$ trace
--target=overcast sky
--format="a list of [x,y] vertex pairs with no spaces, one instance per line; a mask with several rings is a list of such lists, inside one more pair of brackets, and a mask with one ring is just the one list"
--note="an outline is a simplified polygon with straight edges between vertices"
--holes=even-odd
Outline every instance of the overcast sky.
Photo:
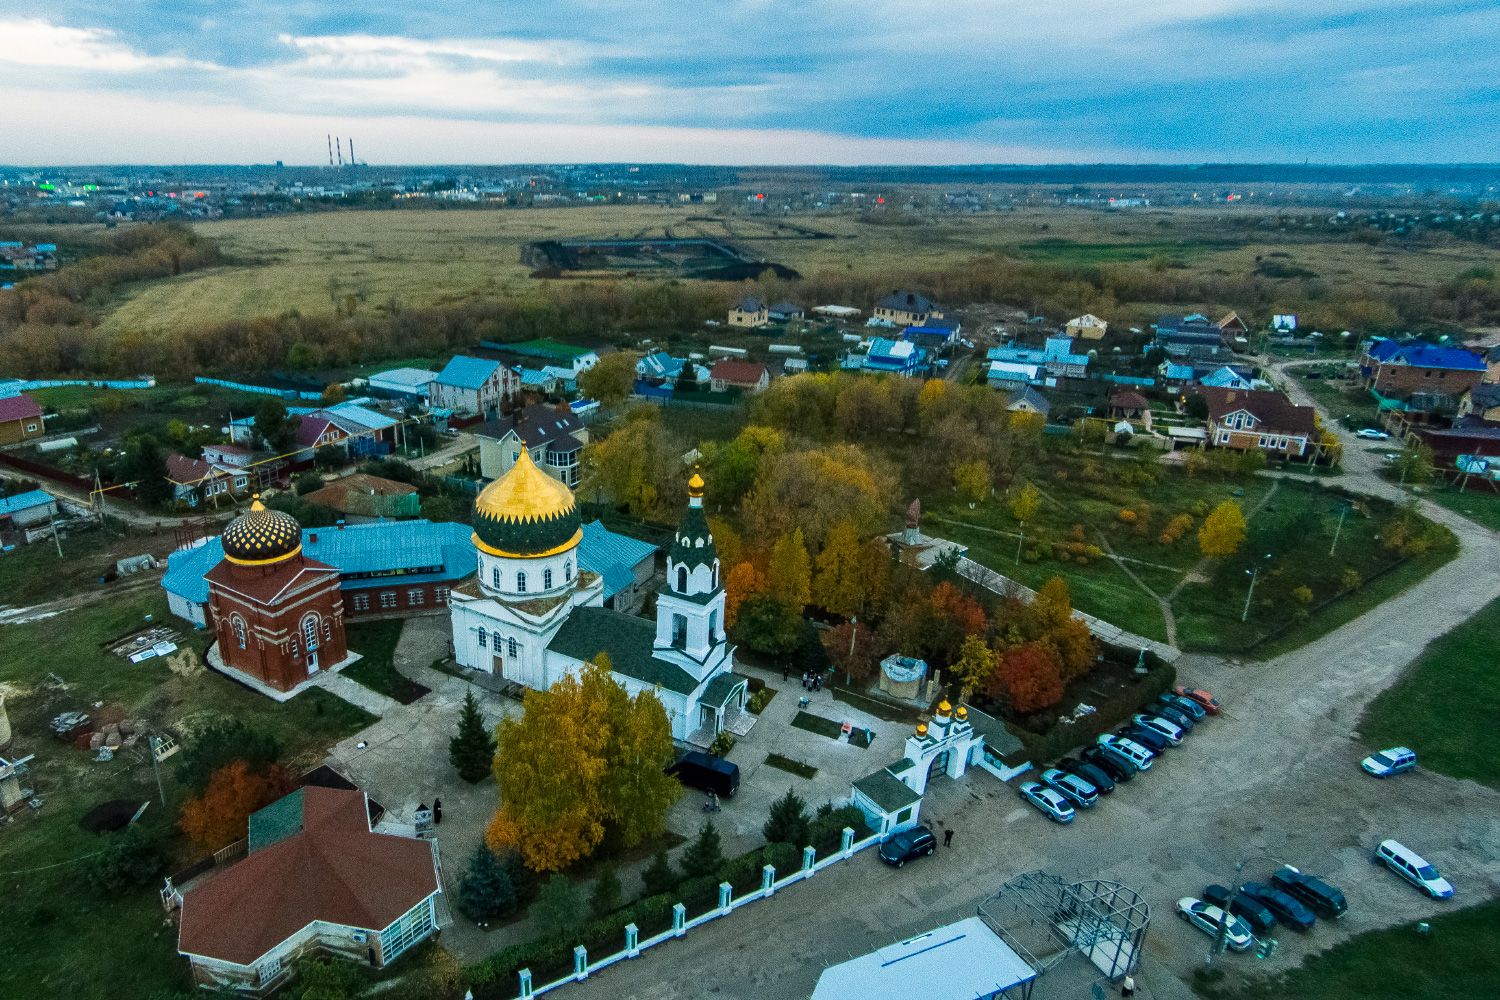
[[1196,161],[1439,162],[1500,160],[1500,3],[1495,0],[1012,0],[567,0],[359,5],[318,0],[0,0],[0,164],[326,162],[326,133],[354,137],[360,160],[375,163],[614,161],[757,163],[1190,162]]

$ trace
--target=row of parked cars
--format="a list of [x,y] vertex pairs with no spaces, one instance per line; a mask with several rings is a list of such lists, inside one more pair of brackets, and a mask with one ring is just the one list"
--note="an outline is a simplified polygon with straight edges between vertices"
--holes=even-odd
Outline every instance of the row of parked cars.
[[1077,757],[1064,757],[1041,773],[1038,780],[1021,783],[1018,790],[1020,797],[1057,823],[1072,823],[1079,810],[1093,808],[1102,796],[1113,792],[1118,783],[1130,782],[1138,773],[1150,770],[1154,761],[1172,747],[1180,746],[1187,735],[1208,716],[1220,712],[1220,703],[1206,690],[1180,687],[1160,695],[1116,731],[1099,735],[1094,745],[1084,748]]

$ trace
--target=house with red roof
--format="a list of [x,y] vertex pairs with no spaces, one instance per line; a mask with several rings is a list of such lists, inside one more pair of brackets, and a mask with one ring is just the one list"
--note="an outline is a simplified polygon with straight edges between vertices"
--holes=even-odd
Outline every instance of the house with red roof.
[[227,989],[246,996],[266,996],[292,979],[299,958],[318,951],[382,968],[439,929],[438,896],[442,893],[437,843],[372,826],[369,798],[361,791],[307,786],[250,815],[246,857],[181,893],[178,951],[189,960],[194,981],[204,989]]
[[238,495],[246,491],[249,485],[250,473],[242,468],[218,464],[173,453],[165,458],[166,478],[172,489],[172,500],[196,508],[200,502],[216,501],[219,496]]
[[26,394],[18,394],[0,399],[0,445],[20,443],[32,438],[38,438],[46,434],[42,408]]
[[764,390],[769,384],[770,379],[769,372],[763,364],[744,360],[731,358],[717,361],[710,370],[711,389],[716,392],[722,392],[733,387],[749,393],[757,393]]
[[1213,446],[1261,450],[1272,456],[1288,458],[1311,457],[1317,437],[1314,407],[1294,404],[1285,394],[1277,391],[1234,389],[1201,385],[1191,392],[1205,400],[1208,409],[1207,426],[1209,444]]

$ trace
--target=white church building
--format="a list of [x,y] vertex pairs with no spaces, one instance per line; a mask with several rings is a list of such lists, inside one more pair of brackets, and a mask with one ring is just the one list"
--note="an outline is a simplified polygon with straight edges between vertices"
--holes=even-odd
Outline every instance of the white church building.
[[477,550],[478,577],[451,591],[450,609],[455,657],[459,664],[529,688],[545,689],[567,674],[576,674],[600,652],[608,654],[615,680],[631,693],[652,690],[667,710],[674,739],[705,747],[718,733],[742,721],[749,678],[733,673],[733,647],[728,641],[724,621],[724,591],[720,565],[702,505],[704,482],[696,472],[688,484],[688,506],[666,558],[667,583],[658,591],[655,622],[603,607],[603,579],[579,567],[578,548],[583,536],[577,502],[570,488],[538,468],[524,448],[514,466],[476,497],[472,542]]

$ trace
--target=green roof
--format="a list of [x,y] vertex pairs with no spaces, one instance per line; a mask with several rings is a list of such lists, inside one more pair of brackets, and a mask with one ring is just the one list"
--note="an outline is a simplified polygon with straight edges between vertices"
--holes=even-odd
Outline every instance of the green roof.
[[542,338],[508,344],[498,345],[514,353],[529,356],[571,359],[593,353],[591,349],[562,343],[552,339]]
[[250,815],[248,823],[248,852],[252,853],[275,844],[301,831],[303,827],[303,790],[300,788]]
[[473,518],[474,531],[483,542],[500,552],[527,555],[552,551],[567,543],[582,527],[576,503],[564,511],[554,513],[545,518],[501,519],[475,507]]
[[718,707],[723,705],[737,688],[748,683],[749,677],[730,672],[725,672],[714,677],[710,682],[700,700],[702,704]]
[[1023,744],[1006,726],[1003,722],[975,708],[971,704],[968,708],[968,720],[974,731],[984,737],[987,748],[997,756],[1005,757],[1023,750]]
[[700,565],[711,565],[718,558],[703,508],[690,506],[686,511],[674,536],[674,541],[669,551],[669,557],[673,562],[685,565],[690,568]]
[[698,687],[698,680],[684,669],[652,656],[656,630],[655,624],[646,619],[599,607],[576,607],[548,645],[548,649],[580,661],[589,661],[601,650],[609,655],[615,673],[683,695],[691,694]]
[[923,797],[894,776],[887,767],[854,782],[854,788],[862,793],[886,813],[894,813],[919,801]]

